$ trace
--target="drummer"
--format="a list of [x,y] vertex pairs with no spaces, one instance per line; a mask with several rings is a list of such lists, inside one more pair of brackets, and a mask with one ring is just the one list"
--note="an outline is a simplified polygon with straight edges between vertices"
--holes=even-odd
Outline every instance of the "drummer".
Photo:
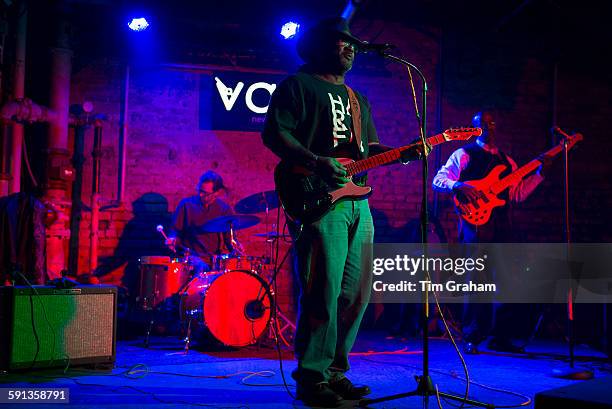
[[205,223],[215,218],[233,214],[230,206],[219,197],[226,191],[221,176],[213,171],[209,170],[200,177],[196,189],[196,195],[182,199],[173,213],[171,227],[166,243],[174,252],[178,248],[182,248],[189,253],[190,261],[194,264],[196,272],[207,271],[211,270],[214,255],[232,253],[236,250],[237,242],[233,242],[229,232],[219,233],[206,232],[202,227]]

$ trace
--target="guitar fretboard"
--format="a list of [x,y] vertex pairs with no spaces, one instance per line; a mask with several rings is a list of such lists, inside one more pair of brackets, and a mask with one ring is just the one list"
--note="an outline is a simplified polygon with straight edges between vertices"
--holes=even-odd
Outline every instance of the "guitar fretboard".
[[[356,161],[345,166],[349,176],[353,176],[374,168],[380,166],[399,160],[403,151],[410,149],[414,149],[417,147],[423,145],[419,142],[418,142],[400,147],[372,156],[368,158]],[[432,146],[445,142],[446,140],[444,133],[440,133],[431,137],[427,138],[427,142]]]
[[[537,169],[542,163],[539,159],[534,159],[507,176],[501,179],[496,183],[491,186],[491,190],[496,194],[499,194],[510,186],[517,184],[527,175]],[[551,157],[558,155],[563,149],[563,145],[559,144],[544,153],[545,156]]]

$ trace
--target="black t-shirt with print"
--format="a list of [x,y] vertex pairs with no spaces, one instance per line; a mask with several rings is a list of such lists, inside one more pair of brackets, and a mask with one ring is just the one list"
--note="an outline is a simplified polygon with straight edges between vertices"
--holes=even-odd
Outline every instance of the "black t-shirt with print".
[[[356,141],[352,131],[352,119],[348,93],[344,85],[337,85],[321,79],[303,70],[301,70],[282,81],[273,93],[267,114],[262,137],[269,147],[279,146],[278,132],[288,132],[310,151],[320,156],[340,156],[347,157],[347,150],[351,152],[348,157],[359,159],[368,156],[368,143],[378,142],[378,137],[372,120],[370,106],[366,98],[355,91],[361,109],[362,149],[358,152]],[[336,154],[340,150],[344,151],[342,155]]]

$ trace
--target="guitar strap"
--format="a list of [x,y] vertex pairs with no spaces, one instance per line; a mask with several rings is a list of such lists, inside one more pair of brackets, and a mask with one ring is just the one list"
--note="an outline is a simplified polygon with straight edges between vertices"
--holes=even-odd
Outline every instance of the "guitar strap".
[[352,117],[352,125],[353,131],[358,148],[361,156],[363,156],[364,150],[361,131],[361,111],[359,103],[357,98],[354,92],[348,85],[344,84],[349,96],[349,101],[351,109]]

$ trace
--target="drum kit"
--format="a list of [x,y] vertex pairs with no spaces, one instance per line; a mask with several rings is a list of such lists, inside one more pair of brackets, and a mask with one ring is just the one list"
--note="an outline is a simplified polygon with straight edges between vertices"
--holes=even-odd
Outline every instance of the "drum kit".
[[[274,269],[275,261],[273,256],[276,241],[289,236],[273,232],[254,234],[254,237],[265,238],[268,245],[267,256],[254,256],[241,253],[214,254],[210,271],[197,271],[186,248],[183,257],[151,256],[140,257],[140,291],[137,304],[144,311],[156,311],[167,305],[168,300],[178,295],[181,327],[185,329],[187,350],[192,330],[203,330],[225,346],[242,347],[255,344],[268,328],[271,335],[276,334],[287,346],[290,331],[295,330],[295,325],[280,312],[274,301],[273,282],[275,278]],[[234,208],[238,214],[214,218],[200,227],[202,231],[208,233],[229,233],[233,241],[235,231],[249,228],[258,224],[261,219],[251,213],[265,212],[267,222],[270,210],[278,208],[279,202],[275,191],[268,191],[249,196],[239,201]],[[162,226],[158,226],[158,231],[165,237]]]

